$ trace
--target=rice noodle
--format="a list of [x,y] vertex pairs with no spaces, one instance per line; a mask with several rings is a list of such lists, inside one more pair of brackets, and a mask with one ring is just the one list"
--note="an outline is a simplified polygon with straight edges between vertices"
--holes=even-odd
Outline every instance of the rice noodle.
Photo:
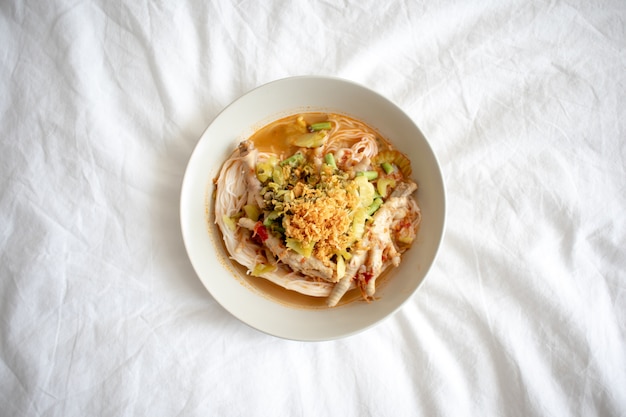
[[332,128],[329,134],[329,139],[324,148],[324,153],[334,153],[343,168],[355,167],[363,163],[369,163],[369,160],[378,153],[378,147],[375,134],[371,132],[367,126],[360,122],[341,115],[332,115],[328,118],[332,122]]

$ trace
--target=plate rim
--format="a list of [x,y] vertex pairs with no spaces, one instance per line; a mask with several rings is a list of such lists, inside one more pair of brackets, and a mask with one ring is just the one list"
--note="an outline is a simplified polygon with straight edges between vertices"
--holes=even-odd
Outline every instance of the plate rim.
[[[245,92],[233,100],[220,111],[216,115],[208,124],[199,137],[187,162],[181,185],[179,207],[181,232],[186,253],[198,278],[215,301],[230,314],[248,326],[267,334],[285,339],[303,341],[318,341],[338,339],[351,336],[376,326],[396,313],[410,300],[428,277],[439,256],[447,225],[447,193],[440,162],[429,141],[411,117],[401,108],[386,97],[374,90],[351,80],[333,76],[305,75],[299,75],[269,81]],[[336,333],[330,332],[323,335],[319,334],[308,336],[298,332],[294,333],[271,330],[266,327],[252,324],[244,317],[232,308],[208,286],[193,258],[186,222],[189,221],[186,217],[187,192],[190,186],[189,178],[193,175],[190,170],[199,153],[203,142],[207,134],[219,119],[247,97],[265,89],[270,89],[277,84],[303,81],[330,82],[349,85],[353,88],[360,89],[368,94],[372,94],[409,122],[412,128],[419,132],[423,141],[421,145],[428,148],[440,189],[442,210],[437,242],[431,242],[434,246],[434,254],[423,272],[422,278],[411,292],[385,314],[367,324],[351,330]],[[276,119],[277,113],[283,113],[287,115],[297,113],[297,109],[293,107],[266,117],[267,121],[258,121],[254,126],[258,128]],[[298,311],[315,311],[317,315],[323,312],[338,311],[355,303],[350,304],[330,309],[313,309],[286,307]],[[211,197],[212,178],[207,178],[203,201]],[[232,275],[231,271],[224,271],[237,281],[242,281],[242,279]],[[211,236],[211,245],[216,249],[215,236]],[[210,219],[205,218],[205,223],[210,223]],[[273,304],[280,304],[274,300]],[[235,144],[235,139],[230,142]],[[221,168],[221,163],[217,170]]]

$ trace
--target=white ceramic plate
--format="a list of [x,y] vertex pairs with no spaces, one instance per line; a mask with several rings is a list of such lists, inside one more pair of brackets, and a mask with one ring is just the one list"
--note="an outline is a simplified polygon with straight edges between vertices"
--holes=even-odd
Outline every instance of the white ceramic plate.
[[[202,135],[192,154],[186,170],[182,186],[180,207],[182,234],[188,255],[199,278],[215,300],[238,319],[263,332],[287,339],[307,341],[329,340],[351,335],[371,327],[394,313],[414,294],[426,276],[436,257],[445,229],[445,189],[439,165],[430,145],[417,127],[403,111],[384,97],[358,84],[337,78],[309,76],[282,79],[266,84],[251,91],[232,103],[219,114]],[[251,288],[238,276],[220,242],[221,237],[211,217],[209,205],[213,197],[213,182],[223,162],[233,151],[239,142],[250,136],[254,131],[272,121],[301,111],[320,111],[341,113],[360,119],[376,129],[410,158],[413,170],[413,179],[419,183],[418,199],[422,212],[422,222],[417,239],[389,280],[376,293],[379,299],[371,303],[357,301],[331,309],[310,309],[290,307],[267,298]]]

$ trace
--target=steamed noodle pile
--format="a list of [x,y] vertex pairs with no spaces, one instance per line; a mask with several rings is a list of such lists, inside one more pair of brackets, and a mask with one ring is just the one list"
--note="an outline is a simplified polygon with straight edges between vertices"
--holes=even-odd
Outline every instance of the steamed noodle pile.
[[[382,203],[376,214],[370,213],[367,220],[368,231],[349,254],[344,252],[347,266],[338,265],[344,258],[331,261],[325,260],[325,264],[335,269],[334,277],[325,279],[298,271],[282,262],[282,254],[276,252],[276,245],[265,245],[258,240],[256,225],[262,223],[243,218],[244,208],[251,206],[263,207],[264,203],[260,183],[255,174],[257,165],[272,160],[283,160],[291,155],[258,151],[250,141],[243,143],[224,164],[216,181],[215,221],[222,233],[226,248],[232,259],[246,268],[250,274],[264,278],[286,289],[314,297],[328,297],[327,304],[333,307],[349,289],[359,286],[365,299],[371,299],[374,293],[376,277],[390,265],[398,266],[400,259],[400,254],[409,248],[417,231],[421,218],[420,211],[415,199],[409,196],[417,187],[410,179],[410,166],[405,156],[393,162],[393,171],[383,172],[378,163],[372,163],[384,155],[398,155],[388,143],[377,137],[373,131],[360,122],[344,116],[332,114],[327,116],[331,126],[322,144],[303,149],[308,159],[319,171],[324,163],[324,155],[332,154],[340,172],[353,178],[365,171],[372,173],[375,167],[396,189],[391,195],[379,196]],[[276,122],[274,127],[283,123],[286,132],[295,124],[293,117]],[[351,275],[344,277],[341,267]],[[282,253],[291,251],[281,246]]]

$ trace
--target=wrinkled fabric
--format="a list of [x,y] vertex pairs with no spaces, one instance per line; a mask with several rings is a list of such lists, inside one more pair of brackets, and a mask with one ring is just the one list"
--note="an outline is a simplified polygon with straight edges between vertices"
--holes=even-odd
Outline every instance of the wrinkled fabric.
[[[5,1],[0,3],[0,366],[0,411],[10,416],[171,415],[416,416],[505,415],[509,416],[626,415],[626,50],[626,3],[619,0],[588,2],[575,0],[462,2],[300,1],[288,2],[205,2]],[[400,311],[380,325],[352,337],[330,342],[300,343],[267,336],[239,322],[217,304],[200,283],[187,258],[180,231],[178,202],[185,164],[204,129],[227,104],[254,87],[279,78],[308,74],[337,76],[363,84],[396,102],[421,128],[440,160],[447,188],[447,231],[436,263],[421,288]]]

